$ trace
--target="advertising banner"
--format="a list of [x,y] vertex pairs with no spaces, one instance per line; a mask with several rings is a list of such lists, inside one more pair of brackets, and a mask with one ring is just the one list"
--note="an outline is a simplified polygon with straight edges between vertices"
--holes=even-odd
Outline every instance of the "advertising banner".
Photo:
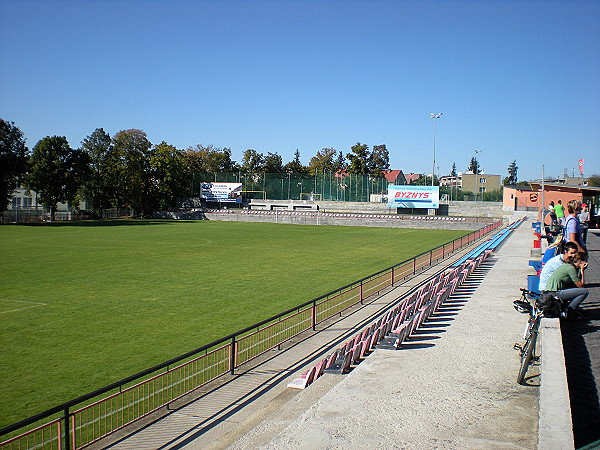
[[579,159],[578,163],[579,167],[579,171],[582,176],[584,172],[584,159]]
[[201,182],[200,198],[208,202],[217,202],[242,203],[242,183],[237,183],[225,182],[221,183],[217,182]]
[[388,207],[393,208],[416,208],[439,209],[439,186],[415,186],[411,185],[407,186],[393,185],[388,185]]

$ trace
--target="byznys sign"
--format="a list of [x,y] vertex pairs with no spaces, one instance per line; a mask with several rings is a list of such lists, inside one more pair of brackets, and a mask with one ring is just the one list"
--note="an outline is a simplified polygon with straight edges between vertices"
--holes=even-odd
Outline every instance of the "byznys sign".
[[420,208],[435,209],[439,208],[439,186],[412,186],[388,185],[388,207],[403,208]]
[[200,198],[208,202],[229,202],[242,203],[242,183],[231,183],[225,182],[221,183],[217,182],[201,182]]

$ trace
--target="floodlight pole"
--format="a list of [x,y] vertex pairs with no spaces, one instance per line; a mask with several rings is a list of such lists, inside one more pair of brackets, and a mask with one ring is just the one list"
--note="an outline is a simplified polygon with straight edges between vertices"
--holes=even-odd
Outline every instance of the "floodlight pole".
[[442,115],[442,113],[438,113],[438,114],[431,113],[430,118],[434,119],[434,123],[433,142],[433,149],[432,170],[432,180],[431,185],[434,186],[435,162],[436,152],[436,124],[437,120],[435,119],[439,119]]
[[[478,166],[478,162],[475,158],[476,165],[475,168],[476,182],[476,186],[475,201],[477,201],[477,196],[479,192],[479,170],[477,166]],[[482,152],[484,150],[476,149],[475,148],[474,152],[476,155]],[[483,195],[482,193],[481,199],[483,202]]]

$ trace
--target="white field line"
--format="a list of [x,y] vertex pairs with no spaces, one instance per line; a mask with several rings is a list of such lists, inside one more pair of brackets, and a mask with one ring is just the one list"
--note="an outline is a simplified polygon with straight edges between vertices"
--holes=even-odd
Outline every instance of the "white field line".
[[30,305],[28,306],[23,306],[23,307],[5,311],[0,311],[0,314],[12,312],[21,311],[26,309],[31,308],[42,306],[47,306],[48,304],[49,303],[34,302],[30,301],[26,301],[14,299],[10,299],[0,298],[0,301],[9,302],[26,303]]

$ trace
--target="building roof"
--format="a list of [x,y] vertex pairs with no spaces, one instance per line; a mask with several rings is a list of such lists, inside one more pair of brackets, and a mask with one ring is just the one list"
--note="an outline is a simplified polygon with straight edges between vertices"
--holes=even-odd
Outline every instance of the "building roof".
[[[579,191],[582,195],[589,196],[595,196],[600,195],[600,187],[589,186],[575,185],[569,185],[557,183],[547,182],[549,183],[544,182],[544,190],[547,190],[549,188],[554,191],[566,190],[573,191]],[[534,191],[541,190],[541,186],[542,182],[538,181],[533,182],[529,182]]]
[[515,189],[521,191],[532,191],[534,190],[531,185],[527,186],[523,185],[505,185],[504,188]]
[[406,179],[409,184],[413,182],[418,180],[422,175],[420,174],[412,173],[412,172],[408,174],[404,174],[404,175]]
[[398,176],[403,175],[402,170],[384,170],[383,173],[384,176],[389,183],[393,183],[397,180]]

